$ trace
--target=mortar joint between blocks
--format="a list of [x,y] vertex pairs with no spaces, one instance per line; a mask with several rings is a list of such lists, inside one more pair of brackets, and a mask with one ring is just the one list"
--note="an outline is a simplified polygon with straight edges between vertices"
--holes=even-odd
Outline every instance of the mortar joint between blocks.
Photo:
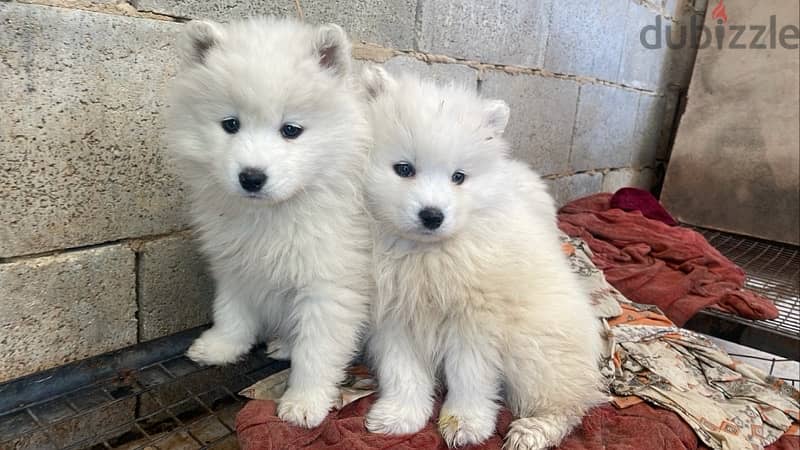
[[412,57],[429,64],[454,64],[467,66],[478,71],[479,80],[484,71],[492,71],[501,72],[511,75],[528,75],[567,80],[581,84],[592,84],[613,87],[650,96],[663,97],[664,94],[654,90],[637,87],[591,77],[547,71],[543,69],[518,66],[488,63],[478,61],[452,57],[445,55],[433,54],[412,50],[397,50],[370,43],[363,42],[354,46],[354,57],[360,60],[383,63],[396,56],[403,56]]
[[126,245],[132,252],[139,252],[146,243],[157,240],[170,237],[186,236],[191,237],[194,232],[190,229],[184,229],[165,233],[143,236],[128,238],[124,238],[83,245],[54,249],[45,251],[5,257],[0,257],[0,265],[46,257],[59,256],[59,255],[118,245]]
[[189,22],[190,18],[165,14],[144,10],[137,9],[133,4],[128,1],[116,3],[95,3],[89,0],[17,0],[19,3],[24,4],[58,8],[121,16],[135,18],[180,23]]

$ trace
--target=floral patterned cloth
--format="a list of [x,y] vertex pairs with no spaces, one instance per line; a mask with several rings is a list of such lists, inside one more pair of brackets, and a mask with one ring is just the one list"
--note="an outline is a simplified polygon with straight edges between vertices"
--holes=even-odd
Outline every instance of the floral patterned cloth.
[[716,450],[741,449],[761,449],[778,440],[800,417],[800,392],[788,384],[746,364],[736,362],[704,336],[676,327],[654,306],[632,303],[608,283],[591,261],[591,251],[582,240],[561,235],[563,246],[570,258],[572,267],[589,290],[595,311],[606,327],[608,343],[603,370],[609,381],[611,392],[616,395],[614,401],[620,408],[637,403],[641,399],[677,413],[690,425],[705,444]]

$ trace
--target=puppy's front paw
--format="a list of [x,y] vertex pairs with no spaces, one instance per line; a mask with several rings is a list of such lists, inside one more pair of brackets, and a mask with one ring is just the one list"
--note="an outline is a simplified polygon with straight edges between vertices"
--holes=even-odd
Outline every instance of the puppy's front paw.
[[425,410],[425,408],[418,405],[400,403],[382,399],[378,399],[367,415],[366,420],[366,427],[370,432],[395,435],[415,433],[423,428],[427,422],[430,416],[430,412]]
[[272,359],[277,360],[290,360],[290,355],[291,351],[287,343],[280,339],[276,338],[268,342],[266,351],[268,356]]
[[564,419],[549,417],[543,418],[521,418],[512,422],[505,439],[504,450],[543,450],[552,447],[557,446],[570,430],[570,426],[568,420]]
[[321,390],[303,391],[290,387],[281,398],[277,410],[278,416],[283,420],[298,426],[309,428],[313,428],[319,425],[326,417],[333,403],[332,399]]
[[193,342],[186,354],[189,358],[198,363],[206,365],[222,365],[235,362],[249,349],[245,346],[239,345],[225,340],[225,339],[207,332]]
[[449,447],[460,447],[466,445],[478,444],[486,440],[494,433],[496,417],[492,412],[482,412],[478,411],[472,412],[463,410],[455,412],[443,406],[438,422],[438,428],[443,438]]

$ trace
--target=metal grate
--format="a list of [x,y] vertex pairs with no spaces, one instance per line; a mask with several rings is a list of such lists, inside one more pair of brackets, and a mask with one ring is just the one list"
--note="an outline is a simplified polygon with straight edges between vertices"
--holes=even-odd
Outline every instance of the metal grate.
[[[141,345],[122,351],[113,357],[105,356],[80,362],[79,366],[58,369],[0,385],[0,408],[0,449],[145,449],[149,450],[238,449],[235,433],[235,417],[245,401],[236,392],[288,365],[268,359],[263,349],[255,350],[243,361],[235,365],[223,367],[201,367],[182,355],[191,339],[184,337],[181,343],[172,347],[173,354],[136,368],[125,367],[143,353]],[[84,372],[107,366],[117,365],[114,375],[98,379]],[[66,381],[70,386],[63,392],[57,392]],[[73,382],[82,379],[91,380],[84,384]],[[48,398],[37,398],[52,393]]]
[[790,384],[795,388],[800,389],[800,362],[780,357],[738,344],[723,340],[718,338],[710,337],[711,341],[727,352],[734,359],[748,364],[751,366],[758,368],[776,378],[781,379]]
[[743,362],[752,366],[757,367],[774,377],[782,380],[788,383],[796,389],[800,389],[800,366],[797,361],[765,354],[765,356],[756,356],[752,354],[746,354],[730,352],[729,356],[735,360]]
[[686,327],[800,361],[800,247],[717,231],[693,227],[699,232],[721,253],[743,269],[746,274],[745,287],[773,301],[779,312],[778,319],[754,321],[713,309],[706,310],[687,323]]
[[[141,344],[109,355],[103,355],[5,383],[0,384],[0,449],[38,450],[61,449],[191,450],[196,449],[232,450],[238,448],[235,432],[235,416],[246,401],[235,393],[251,384],[287,367],[287,363],[270,360],[262,348],[256,349],[238,364],[219,368],[200,367],[181,355],[201,330],[194,330],[154,342]],[[796,386],[800,386],[800,364],[715,338],[730,354]]]
[[697,229],[710,243],[724,255],[744,270],[747,276],[746,287],[773,301],[780,313],[777,319],[757,322],[758,326],[772,329],[790,336],[800,338],[800,247],[772,242],[710,230]]
[[[114,368],[116,375],[81,385],[73,384],[70,389],[43,399],[37,399],[61,387],[64,379],[74,378],[69,372],[73,369],[83,372],[87,368],[114,365],[121,358],[124,366],[131,362],[130,352],[153,353],[140,345],[123,351],[121,357],[110,361],[108,357],[93,358],[81,362],[79,367],[63,367],[0,385],[0,393],[9,395],[0,399],[0,449],[111,449],[182,450],[199,449],[230,450],[237,449],[234,420],[245,400],[234,393],[254,382],[286,367],[285,363],[268,360],[262,348],[255,351],[239,364],[223,368],[202,368],[182,356],[173,356],[147,364],[138,369]],[[800,387],[798,363],[775,357],[735,344],[713,339],[735,357]],[[178,345],[173,348],[181,354],[186,346]]]

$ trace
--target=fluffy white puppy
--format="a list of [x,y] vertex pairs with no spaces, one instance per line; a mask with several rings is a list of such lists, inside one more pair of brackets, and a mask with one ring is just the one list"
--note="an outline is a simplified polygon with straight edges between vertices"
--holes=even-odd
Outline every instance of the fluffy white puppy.
[[361,97],[355,92],[350,72],[351,44],[338,25],[313,26],[285,19],[263,18],[223,25],[210,22],[189,22],[179,44],[184,63],[172,87],[168,131],[170,147],[177,172],[190,189],[192,203],[191,216],[215,279],[217,292],[213,307],[214,325],[193,343],[187,356],[206,365],[234,362],[260,339],[275,339],[271,349],[292,359],[292,369],[288,387],[279,404],[278,416],[297,425],[312,427],[323,421],[336,395],[346,367],[357,348],[359,333],[368,316],[371,280],[369,220],[364,209],[361,192],[369,135]]
[[581,419],[587,409],[605,399],[598,364],[601,353],[601,328],[591,309],[588,297],[572,274],[558,238],[554,202],[540,178],[526,166],[509,158],[509,147],[502,137],[510,112],[503,101],[481,99],[473,92],[454,86],[443,87],[408,76],[395,80],[379,69],[367,69],[363,80],[371,97],[370,113],[374,142],[366,186],[369,207],[377,223],[374,249],[378,294],[373,310],[373,328],[368,349],[376,364],[381,396],[367,416],[367,429],[392,435],[419,431],[432,414],[437,378],[446,384],[447,394],[439,418],[439,430],[450,447],[478,443],[493,434],[500,401],[504,398],[516,418],[506,438],[507,449],[539,449],[557,445]]

